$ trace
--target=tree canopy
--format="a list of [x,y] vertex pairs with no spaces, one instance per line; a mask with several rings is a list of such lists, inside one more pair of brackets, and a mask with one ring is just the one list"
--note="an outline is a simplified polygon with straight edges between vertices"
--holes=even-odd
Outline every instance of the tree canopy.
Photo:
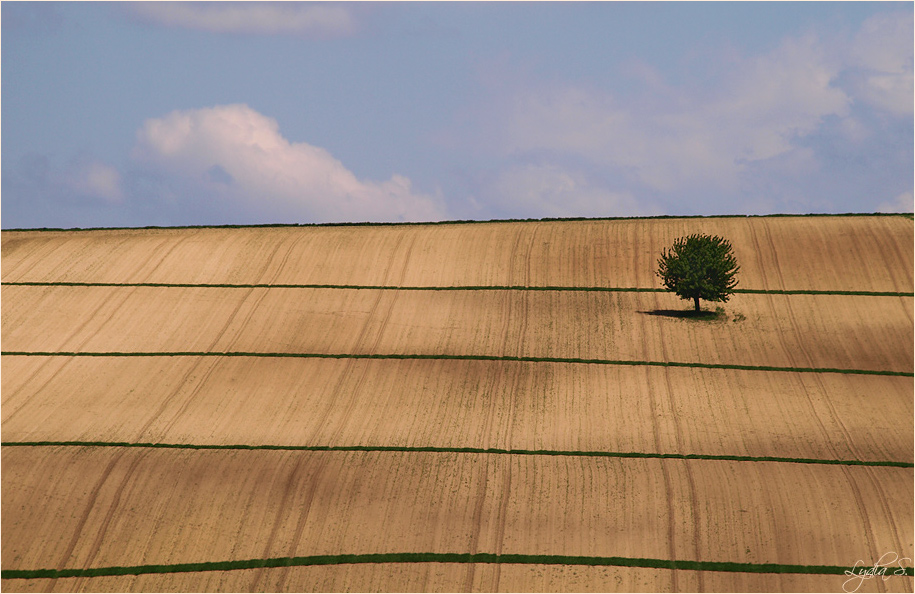
[[661,279],[665,287],[683,299],[692,299],[695,303],[695,311],[700,311],[699,299],[726,302],[738,283],[735,277],[739,269],[729,241],[718,236],[710,236],[706,234],[694,234],[676,239],[671,248],[663,250],[659,261],[657,274]]

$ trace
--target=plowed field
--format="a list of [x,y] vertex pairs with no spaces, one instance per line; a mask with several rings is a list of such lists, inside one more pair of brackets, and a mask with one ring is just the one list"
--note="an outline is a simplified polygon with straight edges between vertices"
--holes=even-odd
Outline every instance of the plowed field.
[[3,281],[196,283],[219,284],[315,284],[427,286],[431,287],[497,285],[600,287],[661,287],[654,273],[660,252],[680,236],[701,231],[729,238],[741,268],[740,279],[743,287],[769,290],[912,291],[912,226],[908,218],[878,217],[781,217],[665,219],[343,227],[331,226],[306,228],[280,227],[223,229],[213,228],[82,231],[78,232],[3,232]]
[[434,447],[726,455],[880,461],[913,459],[913,427],[904,421],[913,417],[912,378],[851,374],[807,373],[522,362],[427,360],[356,360],[228,357],[61,357],[7,356],[3,358],[4,439],[11,441],[62,441],[229,445]]
[[[606,220],[460,224],[2,232],[2,588],[12,591],[839,591],[912,591],[913,525],[913,222],[898,216]],[[741,267],[739,289],[716,320],[683,318],[691,305],[661,291],[653,272],[658,254],[677,237],[698,231],[730,238]],[[879,564],[884,574],[861,580],[843,573]]]
[[665,293],[600,293],[556,291],[418,291],[307,289],[253,289],[133,287],[3,286],[5,351],[118,352],[217,352],[503,356],[652,361],[758,366],[832,368],[913,372],[912,297],[824,295],[739,295],[732,298],[729,310],[746,318],[738,322],[711,324],[692,323],[668,315],[680,306],[676,297]]

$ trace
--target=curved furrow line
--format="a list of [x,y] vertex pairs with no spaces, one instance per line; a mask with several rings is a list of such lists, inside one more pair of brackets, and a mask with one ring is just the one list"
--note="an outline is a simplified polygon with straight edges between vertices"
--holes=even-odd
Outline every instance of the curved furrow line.
[[[483,464],[482,475],[484,476],[480,482],[480,487],[475,499],[476,501],[471,521],[471,535],[467,549],[471,555],[479,553],[479,545],[482,529],[482,521],[486,505],[487,495],[489,491],[489,484],[491,471],[490,467],[491,461],[488,457]],[[468,566],[464,581],[463,591],[468,592],[474,592],[473,586],[475,575],[475,565],[472,564]]]
[[[757,266],[766,286],[770,285],[764,259],[762,255],[762,246],[756,230],[754,226],[750,226],[750,234],[752,238],[757,261]],[[783,334],[779,332],[779,339],[778,343],[786,361],[796,362],[796,360],[793,352],[786,346]],[[767,299],[770,308],[773,312],[777,311],[775,300],[771,294],[767,294]],[[769,241],[769,250],[773,253],[771,257],[774,257],[774,247]],[[783,281],[779,275],[782,288],[784,288]],[[808,364],[812,364],[811,363],[808,356]]]
[[[380,317],[380,323],[375,333],[375,338],[371,346],[368,350],[369,353],[376,353],[379,344],[389,322],[397,297],[396,291],[387,302],[383,312]],[[412,235],[408,246],[402,259],[403,263],[398,276],[398,283],[402,283],[405,277],[410,262],[410,258],[416,242],[416,236]],[[367,319],[366,325],[363,329],[363,334],[370,325],[374,317],[377,308],[382,299],[383,292],[379,297],[374,306],[371,313]],[[383,282],[387,285],[388,279],[388,274],[387,271]],[[360,340],[355,344],[360,344],[365,337],[361,335]],[[401,242],[405,236],[404,234],[398,244],[398,249]],[[392,265],[394,260],[392,256]]]
[[[789,299],[785,303],[788,320],[790,324],[798,346],[801,351],[808,366],[813,366],[813,359],[804,347],[803,337],[797,323],[797,317]],[[830,412],[832,424],[838,427],[844,437],[844,441],[855,456],[859,455],[854,446],[854,440],[836,410],[830,398],[825,398],[824,400]],[[781,288],[785,286],[784,280],[778,260],[776,248],[772,239],[771,232],[768,225],[764,225],[766,239],[774,264],[773,268],[779,279]],[[826,428],[816,411],[809,393],[805,388],[804,392],[811,407],[812,412],[823,434],[827,434]],[[827,393],[825,386],[818,376],[815,376],[815,380],[823,395]],[[769,295],[770,304],[775,312],[775,305],[773,297]],[[833,449],[834,456],[838,454],[833,446],[829,446]]]
[[[875,547],[876,535],[873,524],[870,519],[870,516],[867,510],[867,505],[854,478],[849,471],[847,467],[843,467],[843,471],[856,503],[857,508],[861,518],[864,538],[867,544],[868,550],[873,551],[877,550]],[[877,581],[878,590],[882,592],[885,591],[882,582]]]
[[[768,514],[768,534],[778,543],[782,541],[782,535],[779,534],[777,518],[773,514]],[[763,488],[758,490],[762,493],[763,499],[766,505],[765,509],[775,509],[772,499],[772,494],[769,489]],[[775,562],[781,562],[781,549],[776,543],[775,550]],[[779,586],[776,591],[786,591],[782,584],[782,580],[780,574],[777,578]],[[758,472],[756,475],[757,480],[760,484],[764,484],[764,477]]]
[[137,468],[143,459],[150,452],[144,452],[132,460],[121,480],[113,496],[106,512],[102,519],[98,524],[95,538],[83,563],[86,567],[91,566],[93,562],[96,558],[105,539],[106,533],[118,510],[124,491],[131,483],[134,474]]
[[[299,509],[297,522],[289,548],[288,553],[292,558],[301,540],[312,506],[320,479],[326,468],[326,461],[321,459],[309,474],[306,480],[307,488],[303,505]],[[288,567],[281,577],[276,587],[278,591],[283,591],[283,587],[289,576]],[[259,582],[262,576],[259,577],[252,586],[252,592]]]
[[172,253],[176,250],[179,245],[187,240],[189,236],[184,236],[175,241],[171,241],[167,238],[162,241],[162,244],[171,243],[170,247],[166,249],[165,253],[160,254],[157,249],[150,250],[150,256],[139,266],[135,269],[134,276],[138,275],[142,270],[155,256],[159,256],[159,260],[152,269],[145,274],[147,278],[157,270]]
[[[65,359],[52,374],[33,391],[31,396],[25,399],[20,403],[14,407],[12,412],[5,416],[3,420],[3,424],[8,423],[35,398],[40,397],[43,391],[62,371],[72,360],[72,358]],[[4,398],[2,407],[9,411],[10,404],[22,391],[29,387],[35,377],[37,377],[41,372],[53,359],[49,359],[35,369],[16,391]]]
[[[208,346],[206,347],[205,352],[212,352],[215,347],[222,339],[234,322],[236,317],[256,289],[250,287],[241,298],[237,300],[231,312],[225,317],[225,321],[221,328],[215,334],[215,336]],[[236,333],[236,334],[241,330],[237,330]],[[251,315],[249,311],[248,317]]]
[[[235,336],[231,338],[227,341],[226,350],[230,349],[237,341],[239,336],[245,329],[261,303],[267,295],[268,291],[261,291],[259,296],[255,298],[253,303],[248,306],[248,310],[244,318],[237,326]],[[234,321],[236,316],[244,305],[252,295],[259,287],[252,287],[242,299],[241,299],[233,312],[228,318],[227,323],[217,335],[216,339],[210,345],[207,350],[211,350],[218,344]],[[264,268],[258,277],[262,278],[269,271],[272,263],[283,243],[277,243],[270,255],[266,260]],[[271,283],[275,280],[285,264],[291,252],[293,246],[289,246],[279,265],[275,270],[271,278]],[[293,238],[293,244],[297,241]]]
[[[505,464],[500,501],[498,509],[497,528],[493,545],[496,555],[501,555],[504,543],[511,492],[512,480],[512,465],[511,460],[507,460]],[[489,591],[496,592],[500,592],[501,565],[496,565],[493,575],[493,579]]]
[[[129,300],[138,288],[133,288],[125,292],[112,308],[112,300],[102,300],[83,320],[80,324],[76,326],[64,340],[60,344],[58,348],[63,349],[69,342],[75,338],[86,328],[92,324],[95,328],[95,332],[88,335],[75,347],[77,351],[90,341],[120,310]],[[97,315],[106,308],[111,308],[110,312],[106,318],[100,321],[95,319]]]
[[[790,300],[786,300],[786,308],[788,312],[788,320],[791,325],[799,348],[806,362],[807,366],[813,366],[813,359],[804,347],[801,333],[797,324],[796,316],[791,306]],[[767,225],[764,229],[766,239],[774,266],[773,267],[778,278],[780,286],[784,288],[785,283],[778,260],[777,251],[773,241],[769,229]],[[774,299],[770,293],[769,298],[770,305],[776,312]]]
[[[290,244],[287,248],[280,262],[275,268],[270,280],[265,284],[271,285],[275,282],[284,268],[294,248],[302,238],[299,236],[291,236]],[[265,267],[258,278],[264,279],[262,278],[269,270],[273,260],[278,252],[283,242],[279,242],[276,246],[270,257],[267,259]]]
[[[899,263],[905,262],[908,258],[902,251],[899,242],[891,241],[888,233],[872,232],[876,242],[884,249],[877,249],[878,253],[882,256],[884,266],[889,270],[901,270],[906,276],[905,283],[901,282],[894,282],[897,288],[903,284],[907,284],[912,282],[911,267],[899,268]],[[887,244],[890,248],[886,249]]]
[[[664,492],[668,495],[665,499],[667,504],[667,523],[668,555],[671,560],[676,562],[678,558],[677,549],[676,529],[677,523],[677,509],[674,502],[671,474],[668,466],[667,461],[661,461],[660,467],[661,467],[664,486]],[[676,570],[672,572],[671,579],[672,583],[671,592],[679,592],[678,573]]]
[[889,518],[890,522],[890,526],[893,534],[893,546],[895,551],[901,551],[905,550],[905,543],[900,536],[900,532],[895,519],[891,512],[891,508],[885,491],[881,482],[875,475],[872,469],[868,468],[865,473],[874,491],[878,496],[881,510],[885,517]]
[[[674,495],[672,491],[673,482],[671,476],[670,470],[666,461],[662,461],[661,466],[665,489],[667,506],[668,530],[668,554],[670,559],[674,560],[678,559],[676,537],[676,531],[678,510],[674,502]],[[665,377],[665,382],[670,410],[668,415],[674,427],[675,445],[678,453],[682,453],[681,435],[669,382],[669,377]],[[653,425],[658,451],[661,451],[659,419],[664,417],[660,414],[655,417]],[[698,538],[699,533],[695,528],[697,520],[694,492],[691,491],[692,510],[694,526],[694,540]],[[671,577],[672,582],[671,591],[675,592],[679,591],[678,571],[673,571]],[[661,342],[662,356],[668,360],[668,355],[665,342],[662,338]],[[652,409],[656,411],[655,405],[654,390],[649,390],[652,394]]]
[[[316,423],[309,439],[313,442],[326,430],[326,424],[334,412],[343,408],[349,413],[355,405],[353,395],[362,383],[367,372],[363,365],[356,380],[356,389],[352,390],[345,397],[342,393],[342,388],[351,378],[354,372],[355,356],[344,368],[339,375],[335,387],[331,392],[334,396],[317,416],[321,420]],[[385,293],[380,291],[371,306],[360,331],[355,340],[351,343],[354,350],[364,343],[374,323],[381,301],[385,299]],[[395,261],[394,257],[406,237],[406,233],[400,233],[396,244],[384,273],[383,283],[386,283]],[[380,337],[379,331],[367,356],[373,356]],[[394,302],[390,302],[384,316],[385,322],[390,315]],[[405,273],[407,264],[405,261],[400,273],[401,279]],[[408,250],[412,251],[413,243]]]
[[[294,493],[297,481],[297,476],[305,461],[305,457],[297,457],[293,467],[288,473],[283,489],[283,493],[272,522],[270,532],[266,540],[262,553],[265,558],[269,557],[278,533],[283,525],[286,514],[289,507],[290,500]],[[260,591],[259,584],[264,575],[264,571],[262,570],[257,573],[252,582],[251,591]]]
[[70,540],[68,544],[65,548],[56,566],[58,570],[62,570],[70,560],[73,552],[81,537],[87,521],[94,508],[99,495],[103,487],[107,481],[113,470],[124,454],[123,452],[118,452],[107,465],[96,482],[87,499],[87,502],[76,525]]
[[[42,261],[48,258],[52,253],[66,246],[50,242],[43,242],[35,251],[30,253],[28,257],[20,259],[12,268],[6,263],[2,266],[3,277],[16,276],[19,268],[27,264],[31,265],[34,260]],[[1,284],[11,284],[5,281]],[[43,253],[43,250],[47,250],[47,253]]]
[[[210,363],[204,358],[197,358],[184,374],[182,378],[176,385],[170,394],[164,398],[158,408],[139,429],[136,434],[136,439],[142,439],[143,436],[170,406],[173,401],[182,391],[184,387],[189,384],[188,379],[199,369],[206,366],[204,373],[204,380],[197,383],[192,396],[200,391],[207,378],[215,367],[217,363]],[[184,411],[191,401],[191,398],[186,398],[180,410]],[[171,427],[179,416],[174,415],[168,426]]]
[[[198,394],[201,392],[216,368],[218,364],[214,363],[204,366],[202,365],[203,359],[193,365],[191,369],[185,374],[185,378],[189,377],[191,373],[203,367],[201,378],[196,384],[193,389],[187,396],[179,408],[159,432],[160,435],[166,435],[171,429],[183,416],[188,409],[194,402]],[[144,426],[138,434],[138,439],[144,434],[168,407],[174,396],[181,392],[181,389],[188,383],[184,380],[178,384],[175,390],[163,403],[159,410]]]

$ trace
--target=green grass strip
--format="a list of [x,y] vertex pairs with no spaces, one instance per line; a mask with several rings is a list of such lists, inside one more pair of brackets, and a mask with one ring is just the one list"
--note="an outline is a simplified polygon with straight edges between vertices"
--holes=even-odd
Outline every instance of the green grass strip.
[[636,452],[580,451],[511,449],[464,447],[408,446],[319,446],[285,445],[251,445],[243,444],[229,445],[83,441],[15,441],[0,443],[4,447],[90,447],[179,449],[202,450],[261,450],[339,452],[394,452],[417,453],[447,453],[501,455],[552,456],[695,460],[794,463],[857,466],[914,468],[913,462],[845,460],[758,456],[689,454],[671,454]]
[[[23,579],[91,577],[169,573],[177,573],[350,564],[416,563],[457,563],[592,566],[604,566],[724,572],[779,574],[836,575],[852,575],[861,570],[856,566],[796,565],[769,563],[746,563],[611,557],[475,553],[379,553],[375,554],[350,554],[254,559],[231,561],[152,565],[102,567],[78,569],[1,570],[0,579]],[[886,572],[890,575],[899,570],[899,575],[913,576],[912,567],[896,568],[889,567]]]
[[46,232],[69,231],[153,230],[188,229],[224,229],[321,227],[396,226],[426,226],[472,224],[517,223],[642,220],[739,218],[743,219],[766,218],[829,217],[895,217],[912,218],[912,213],[882,213],[851,212],[847,213],[778,213],[763,215],[729,214],[717,215],[671,215],[596,217],[576,217],[474,220],[450,220],[423,222],[348,222],[326,223],[276,223],[254,224],[190,225],[130,227],[51,228],[47,227],[35,228],[9,228],[2,231],[39,231]]
[[483,355],[415,354],[361,354],[233,352],[75,352],[1,351],[0,355],[9,356],[43,356],[94,357],[234,357],[352,359],[397,360],[452,360],[529,362],[608,365],[673,367],[785,372],[812,373],[830,373],[914,377],[915,373],[899,371],[828,368],[812,368],[742,365],[652,361],[541,357]]
[[831,295],[860,296],[911,297],[915,296],[915,293],[911,292],[873,291],[828,290],[779,290],[773,289],[769,290],[759,289],[735,289],[733,293],[756,294],[791,295]]
[[[1,283],[10,286],[54,286],[77,287],[142,287],[165,288],[218,288],[241,289],[261,288],[280,289],[325,289],[370,290],[425,291],[551,291],[664,293],[669,291],[661,288],[616,287],[537,286],[503,286],[497,285],[475,286],[401,286],[379,285],[315,284],[264,284],[260,283],[244,284],[200,283],[155,283],[151,282],[135,283],[81,282],[65,282],[16,281]],[[914,292],[868,291],[802,290],[735,289],[733,293],[789,295],[837,295],[899,297],[914,297]]]

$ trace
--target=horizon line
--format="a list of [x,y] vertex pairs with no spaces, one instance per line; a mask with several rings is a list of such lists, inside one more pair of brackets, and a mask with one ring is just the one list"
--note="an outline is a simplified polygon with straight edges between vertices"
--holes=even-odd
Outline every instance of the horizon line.
[[0,228],[0,231],[20,232],[33,231],[82,231],[184,229],[229,228],[262,228],[360,226],[422,226],[460,224],[523,223],[544,222],[608,221],[627,220],[688,219],[707,218],[742,218],[819,217],[883,216],[903,217],[915,220],[915,213],[847,212],[845,213],[789,213],[690,215],[652,215],[630,216],[588,217],[562,217],[490,219],[486,220],[464,219],[429,221],[349,222],[292,223],[215,224],[181,225],[114,226],[110,227],[29,227]]

